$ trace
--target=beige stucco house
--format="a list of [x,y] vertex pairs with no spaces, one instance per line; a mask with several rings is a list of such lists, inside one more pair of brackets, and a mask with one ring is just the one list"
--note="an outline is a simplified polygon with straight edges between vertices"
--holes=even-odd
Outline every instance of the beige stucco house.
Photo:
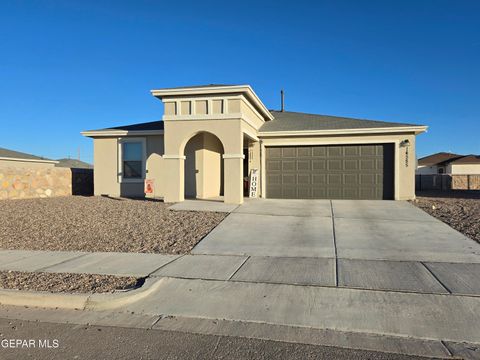
[[416,173],[418,175],[432,175],[437,174],[460,175],[480,175],[480,156],[471,154],[469,155],[462,155],[445,152],[442,152],[419,158]]
[[151,94],[165,103],[162,121],[81,132],[94,140],[94,186],[96,195],[137,197],[145,195],[145,180],[150,184],[146,196],[162,198],[167,202],[178,202],[190,197],[204,199],[222,199],[227,203],[240,204],[249,193],[246,181],[255,169],[258,177],[257,196],[267,198],[309,199],[318,198],[341,199],[414,199],[415,151],[415,137],[426,130],[426,126],[281,111],[269,111],[249,85],[209,85],[151,90]]

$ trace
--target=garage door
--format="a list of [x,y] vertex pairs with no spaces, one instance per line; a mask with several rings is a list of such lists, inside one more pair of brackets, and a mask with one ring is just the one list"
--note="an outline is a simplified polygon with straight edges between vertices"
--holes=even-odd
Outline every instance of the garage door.
[[367,144],[365,145],[273,147],[266,147],[266,194],[268,198],[313,199],[393,199],[394,149],[392,144]]

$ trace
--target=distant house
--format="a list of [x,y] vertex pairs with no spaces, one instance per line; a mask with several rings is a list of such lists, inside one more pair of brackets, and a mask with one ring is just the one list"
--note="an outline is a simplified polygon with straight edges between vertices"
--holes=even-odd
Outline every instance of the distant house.
[[444,152],[433,154],[419,159],[416,172],[417,175],[447,174],[452,175],[480,175],[480,155],[462,155]]
[[38,198],[43,198],[57,196],[80,195],[93,195],[93,172],[92,165],[78,160],[68,159],[53,160],[9,149],[0,148],[0,200],[11,199]]
[[59,162],[54,160],[53,160],[29,154],[0,147],[0,167],[25,168],[50,168],[55,166]]
[[57,161],[58,163],[54,166],[58,167],[62,167],[80,169],[93,169],[93,165],[90,164],[76,159],[64,158],[62,159],[58,159]]

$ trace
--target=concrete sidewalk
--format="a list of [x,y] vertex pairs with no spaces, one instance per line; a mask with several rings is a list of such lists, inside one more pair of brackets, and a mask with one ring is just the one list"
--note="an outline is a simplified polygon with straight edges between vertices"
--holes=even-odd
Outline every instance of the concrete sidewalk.
[[318,286],[436,294],[451,294],[480,296],[480,264],[401,261],[342,259],[334,258],[238,256],[218,255],[171,255],[128,253],[91,253],[69,252],[25,251],[0,251],[0,270],[7,270],[31,272],[78,273],[157,278],[164,277],[207,280],[219,280],[239,282]]
[[125,304],[121,302],[114,306],[115,311],[153,316],[170,316],[205,319],[223,319],[240,322],[264,323],[274,325],[406,337],[428,340],[480,343],[480,283],[477,275],[480,271],[479,264],[458,264],[359,260],[328,258],[254,257],[242,256],[198,255],[175,256],[151,254],[0,251],[1,268],[25,271],[93,273],[149,277],[151,288],[145,295],[141,295]]

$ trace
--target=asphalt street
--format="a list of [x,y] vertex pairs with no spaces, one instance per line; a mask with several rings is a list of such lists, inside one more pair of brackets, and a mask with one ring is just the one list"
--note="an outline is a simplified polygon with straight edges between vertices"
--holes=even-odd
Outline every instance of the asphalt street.
[[214,359],[364,359],[381,360],[426,359],[418,357],[367,351],[344,349],[333,347],[319,346],[233,337],[193,334],[181,332],[127,328],[45,323],[6,319],[0,318],[0,359],[49,359]]

